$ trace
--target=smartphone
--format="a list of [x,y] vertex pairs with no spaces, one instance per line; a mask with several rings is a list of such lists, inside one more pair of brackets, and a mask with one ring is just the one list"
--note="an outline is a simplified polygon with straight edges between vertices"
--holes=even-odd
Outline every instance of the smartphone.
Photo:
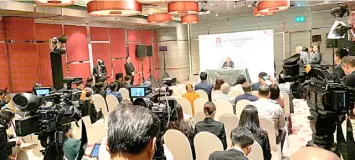
[[93,148],[92,153],[91,151],[90,157],[94,158],[98,158],[99,154],[100,144],[96,143]]
[[265,76],[264,75],[263,80],[267,81],[265,80],[269,80],[269,76]]

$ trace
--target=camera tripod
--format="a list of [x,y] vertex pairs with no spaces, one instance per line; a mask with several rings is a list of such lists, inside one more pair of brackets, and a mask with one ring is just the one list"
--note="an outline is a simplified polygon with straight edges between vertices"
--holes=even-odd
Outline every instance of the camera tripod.
[[44,159],[47,160],[63,160],[64,158],[64,152],[63,148],[65,136],[63,132],[64,131],[54,131],[41,135],[39,135],[38,138],[40,140],[41,144],[45,149],[42,153],[44,155]]

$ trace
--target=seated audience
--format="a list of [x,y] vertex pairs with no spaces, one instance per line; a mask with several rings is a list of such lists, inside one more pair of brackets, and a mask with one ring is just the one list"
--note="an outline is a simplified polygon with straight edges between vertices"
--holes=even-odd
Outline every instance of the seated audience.
[[188,100],[189,100],[190,103],[192,107],[192,113],[193,115],[190,116],[194,116],[195,112],[194,114],[194,107],[193,104],[195,100],[196,99],[200,97],[199,94],[197,94],[194,90],[192,85],[191,84],[187,84],[186,87],[187,92],[182,96],[184,97]]
[[115,91],[117,91],[122,87],[123,83],[123,73],[117,73],[115,76],[115,81],[113,82],[115,82],[117,86],[117,90]]
[[127,75],[126,75],[124,79],[123,85],[122,88],[126,88],[128,90],[132,87],[131,83],[132,79],[131,76]]
[[247,83],[243,84],[242,88],[244,92],[244,94],[240,95],[237,97],[236,96],[235,103],[236,104],[241,100],[248,100],[252,102],[258,100],[259,98],[251,93],[252,92],[252,88],[250,84],[251,83]]
[[284,98],[280,97],[280,89],[277,84],[274,84],[270,85],[270,101],[281,106],[283,109],[284,105]]
[[88,77],[86,81],[85,87],[89,88],[93,88],[94,84],[93,82],[93,78],[92,77]]
[[220,99],[225,99],[229,101],[234,107],[235,103],[234,105],[235,101],[235,98],[233,96],[229,96],[228,94],[230,90],[230,87],[228,83],[224,83],[223,85],[222,83],[221,89],[221,93],[216,93],[213,95],[213,99],[214,101]]
[[254,142],[254,138],[252,133],[247,129],[242,127],[234,128],[231,132],[231,140],[232,144],[231,148],[225,151],[217,151],[213,153],[209,156],[209,160],[248,160],[247,156],[252,150],[252,146]]
[[283,143],[285,139],[286,133],[284,129],[285,125],[286,125],[285,121],[285,117],[282,108],[277,104],[270,102],[268,98],[269,98],[270,94],[270,89],[267,87],[260,87],[259,90],[259,100],[255,101],[256,102],[251,102],[251,105],[254,105],[258,110],[259,116],[263,116],[272,120],[273,120],[275,126],[276,138],[277,143],[281,143],[281,148],[283,148]]
[[208,94],[209,100],[210,101],[212,100],[211,97],[213,85],[208,83],[207,80],[207,73],[205,72],[201,72],[200,75],[201,82],[195,85],[195,90],[202,90],[206,92]]
[[200,132],[206,131],[211,133],[217,136],[221,141],[225,150],[227,148],[226,137],[225,128],[223,123],[213,120],[216,113],[216,107],[214,103],[210,101],[204,105],[204,112],[206,116],[206,118],[202,121],[198,122],[195,126],[195,132],[196,134]]
[[71,124],[69,124],[64,126],[63,132],[65,135],[63,149],[65,157],[69,160],[76,160],[76,158],[81,148],[81,141],[78,139],[74,139],[72,133]]
[[235,84],[234,85],[231,89],[233,91],[238,91],[243,92],[242,85],[247,82],[247,80],[245,76],[243,75],[239,75],[237,79]]
[[117,91],[115,90],[117,90],[117,86],[115,82],[112,82],[109,86],[109,87],[106,94],[108,95],[112,95],[116,97],[117,98],[120,103],[122,100],[123,99],[121,94]]
[[269,77],[267,73],[263,72],[261,72],[260,74],[259,72],[258,79],[259,82],[255,83],[252,84],[252,91],[258,91],[260,87],[260,86],[264,86],[268,85],[266,83],[266,79],[268,79],[268,77]]
[[355,88],[355,56],[347,56],[342,59],[341,64],[343,70],[346,75],[344,78],[345,86],[346,86],[350,87]]
[[168,125],[168,129],[173,129],[181,131],[188,139],[190,143],[193,156],[193,159],[195,159],[195,155],[194,144],[193,140],[195,135],[194,130],[194,129],[191,124],[185,121],[184,119],[184,115],[182,107],[179,105],[177,105],[176,110],[177,111],[178,119],[175,121],[170,121],[170,123]]
[[109,116],[108,121],[108,127],[107,148],[110,154],[112,160],[151,160],[155,154],[156,142],[160,140],[157,138],[160,131],[160,119],[147,108],[136,106],[121,106],[112,111]]
[[97,82],[99,83],[95,83],[94,92],[95,94],[99,94],[104,98],[106,98],[106,91],[103,89],[103,85],[105,85],[101,82]]
[[264,160],[270,160],[272,156],[271,154],[271,150],[269,142],[268,133],[264,130],[260,128],[259,118],[258,113],[258,111],[256,107],[252,105],[247,105],[242,112],[240,116],[239,127],[243,127],[249,130],[253,135],[255,140],[259,143],[262,148],[263,152]]
[[223,79],[220,77],[216,79],[214,87],[214,91],[218,91],[221,90],[222,83],[223,85],[225,83]]
[[336,154],[332,152],[321,148],[315,147],[303,147],[297,151],[291,156],[291,160],[340,160],[340,159]]

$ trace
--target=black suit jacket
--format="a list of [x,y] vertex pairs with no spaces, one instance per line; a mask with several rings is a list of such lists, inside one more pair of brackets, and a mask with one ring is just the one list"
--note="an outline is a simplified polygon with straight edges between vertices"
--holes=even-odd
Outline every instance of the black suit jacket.
[[224,124],[214,120],[214,119],[209,117],[207,118],[206,118],[202,121],[198,122],[195,126],[195,133],[203,132],[204,131],[209,132],[217,136],[221,141],[225,150],[227,147],[226,136]]
[[244,156],[244,155],[241,151],[234,149],[228,149],[230,150],[222,151],[217,151],[213,153],[209,156],[209,160],[248,160],[248,158]]
[[345,85],[349,87],[355,88],[355,71],[345,77]]
[[341,66],[339,65],[334,68],[334,73],[337,77],[338,78],[341,80],[345,75],[345,74]]
[[234,62],[232,61],[230,61],[230,65],[228,66],[227,66],[227,62],[224,62],[222,68],[226,67],[234,68]]
[[134,65],[131,63],[127,63],[127,61],[124,65],[125,71],[126,71],[126,75],[132,76],[132,72],[136,71],[135,70]]

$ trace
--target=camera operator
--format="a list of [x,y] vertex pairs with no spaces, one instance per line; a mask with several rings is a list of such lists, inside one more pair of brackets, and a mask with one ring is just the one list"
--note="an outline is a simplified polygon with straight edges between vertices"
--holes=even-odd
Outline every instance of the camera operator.
[[157,137],[159,133],[160,129],[160,121],[158,117],[154,114],[147,108],[142,107],[138,106],[121,106],[111,112],[109,116],[108,127],[108,131],[107,146],[112,160],[150,160],[154,157],[155,152]]
[[6,132],[6,131],[11,125],[11,121],[14,117],[15,115],[11,110],[7,109],[2,109],[0,112],[0,159],[3,160],[8,160],[12,152],[12,146],[13,148],[16,144],[16,141],[8,142],[8,136]]
[[347,56],[342,59],[341,64],[343,70],[346,76],[344,82],[345,80],[345,85],[352,88],[355,88],[355,56]]
[[349,54],[347,50],[345,49],[340,49],[336,51],[334,59],[335,60],[335,64],[337,65],[334,69],[334,73],[337,77],[339,79],[343,79],[343,78],[345,75],[344,71],[341,66],[342,65],[340,65],[343,58]]

